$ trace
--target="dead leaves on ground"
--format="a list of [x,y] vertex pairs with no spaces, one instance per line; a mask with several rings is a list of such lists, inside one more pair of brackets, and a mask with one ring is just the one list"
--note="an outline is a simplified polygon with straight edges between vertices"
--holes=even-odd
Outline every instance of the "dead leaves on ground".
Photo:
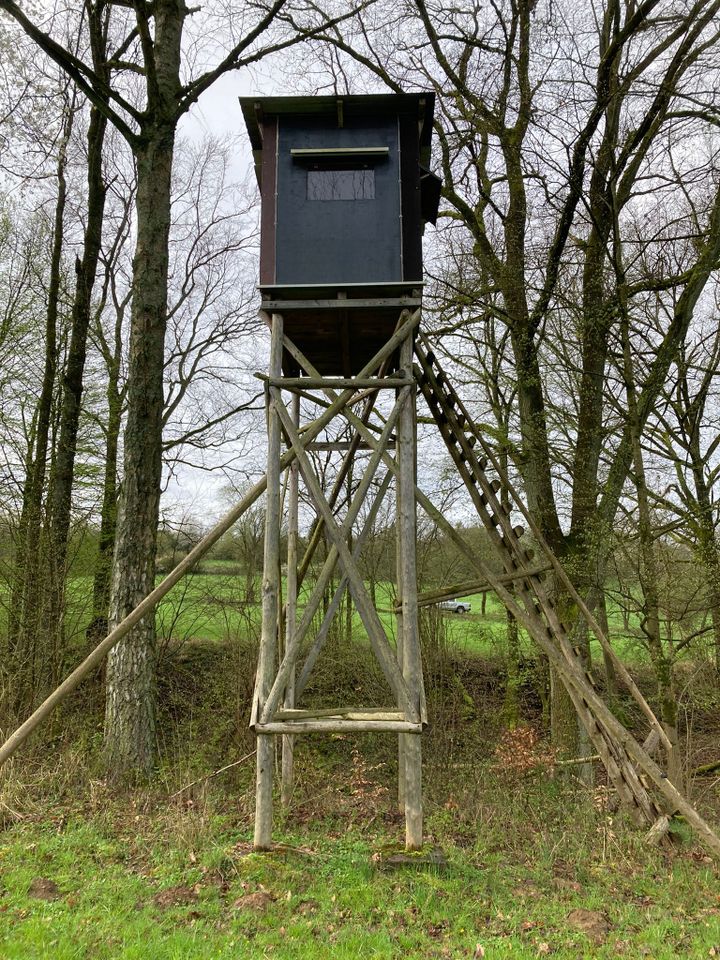
[[253,893],[247,893],[237,899],[233,905],[233,909],[240,910],[260,912],[264,912],[277,898],[267,890],[259,890]]
[[162,909],[167,909],[176,906],[182,906],[197,902],[199,898],[199,886],[196,885],[192,887],[184,885],[173,886],[160,891],[151,898],[154,905]]

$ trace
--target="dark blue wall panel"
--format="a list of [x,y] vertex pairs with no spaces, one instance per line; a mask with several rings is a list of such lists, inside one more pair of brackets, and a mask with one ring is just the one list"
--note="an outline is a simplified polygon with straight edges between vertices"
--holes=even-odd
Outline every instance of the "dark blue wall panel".
[[[280,116],[277,188],[276,284],[324,284],[402,282],[403,277],[397,118],[351,118],[342,129],[327,117]],[[385,146],[389,148],[388,156],[373,163],[375,174],[375,199],[349,200],[309,200],[307,194],[307,165],[292,158],[290,149],[311,149]]]

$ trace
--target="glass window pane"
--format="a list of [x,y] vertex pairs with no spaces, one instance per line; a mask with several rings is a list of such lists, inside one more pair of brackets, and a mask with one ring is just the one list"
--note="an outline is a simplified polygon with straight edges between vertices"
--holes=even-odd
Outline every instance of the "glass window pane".
[[323,170],[309,170],[307,180],[307,199],[312,200],[324,201],[331,200],[370,200],[375,198],[374,169],[355,170],[343,169],[325,169]]

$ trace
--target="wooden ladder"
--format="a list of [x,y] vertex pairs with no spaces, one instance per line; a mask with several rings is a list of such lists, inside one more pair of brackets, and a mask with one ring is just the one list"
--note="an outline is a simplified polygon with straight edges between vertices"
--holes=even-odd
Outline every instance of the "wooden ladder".
[[[662,813],[642,780],[628,750],[629,740],[636,749],[631,751],[637,762],[637,754],[645,752],[629,731],[622,726],[597,693],[591,676],[578,651],[573,647],[567,627],[562,621],[544,583],[544,574],[529,569],[533,554],[520,542],[525,528],[513,525],[509,509],[503,505],[500,494],[503,487],[516,508],[521,501],[454,390],[422,334],[416,342],[415,351],[419,366],[415,368],[417,382],[506,574],[515,576],[513,593],[498,591],[507,606],[547,656],[568,692],[595,751],[600,757],[621,801],[638,823],[654,823]],[[489,460],[500,479],[490,479],[486,472]]]

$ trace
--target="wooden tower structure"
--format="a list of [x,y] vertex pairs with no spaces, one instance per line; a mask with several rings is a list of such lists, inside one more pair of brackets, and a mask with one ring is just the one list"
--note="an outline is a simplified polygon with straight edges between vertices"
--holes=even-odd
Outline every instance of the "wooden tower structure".
[[[422,844],[422,787],[420,734],[426,719],[418,627],[416,568],[416,474],[414,345],[422,301],[422,227],[436,217],[441,183],[428,170],[434,98],[429,94],[243,99],[241,103],[253,150],[262,200],[260,286],[263,314],[271,330],[270,371],[265,379],[268,433],[266,514],[260,651],[250,724],[257,736],[255,848],[271,847],[275,737],[282,735],[282,800],[288,803],[293,783],[293,736],[299,733],[366,731],[399,733],[399,799],[406,817],[406,847],[417,850]],[[347,589],[387,683],[392,702],[382,707],[302,707],[299,702]],[[395,474],[397,594],[395,645],[390,641],[358,567],[359,552]],[[340,494],[364,445],[356,429],[352,440],[327,440],[303,446],[302,409],[323,409],[335,419],[352,420],[360,404],[362,422],[368,425],[382,408],[380,424],[374,423],[378,443],[367,460],[357,486]],[[298,557],[299,487],[301,478],[316,517],[305,556]],[[297,593],[322,535],[329,549],[299,617]],[[311,458],[313,448],[342,454],[332,490],[326,491]],[[313,622],[337,567],[341,578],[318,628]],[[281,524],[287,524],[287,572],[285,598],[281,598]],[[294,457],[283,488],[282,465],[289,452]],[[363,528],[357,529],[363,506],[366,510]]]
[[[287,803],[293,783],[293,737],[299,733],[382,730],[399,736],[399,798],[406,818],[406,845],[413,850],[422,845],[421,732],[426,722],[417,607],[481,590],[492,590],[553,665],[622,804],[658,838],[676,813],[684,817],[710,852],[720,860],[720,839],[662,769],[675,747],[545,539],[419,328],[422,287],[421,235],[425,221],[435,222],[440,184],[428,169],[434,103],[432,93],[357,97],[242,99],[262,196],[261,285],[262,311],[271,329],[270,371],[265,376],[268,431],[268,471],[141,603],[122,620],[0,746],[0,767],[105,657],[207,553],[263,493],[267,493],[260,653],[250,722],[258,737],[255,848],[271,847],[275,737],[283,738],[282,797]],[[301,699],[346,589],[352,598],[387,684],[389,704],[379,707],[303,707]],[[492,544],[500,569],[487,564],[416,484],[415,402],[421,394]],[[359,553],[393,480],[396,503],[397,582],[395,644],[391,643],[358,569]],[[645,720],[648,733],[641,744],[602,700],[552,597],[557,585],[571,598]],[[418,596],[415,563],[416,506],[420,506],[477,570],[478,580]],[[342,456],[332,489],[326,491],[310,454],[330,448]],[[300,478],[316,514],[302,559],[298,556]],[[322,440],[322,434],[339,418],[349,425],[348,440]],[[287,532],[287,578],[283,597],[280,549],[283,517]],[[342,570],[326,609],[316,615],[337,566]],[[314,580],[299,616],[298,591],[314,569]],[[521,516],[541,557],[534,559],[516,519]],[[327,549],[322,563],[311,564],[323,531]],[[359,464],[363,471],[354,488],[344,482]]]

